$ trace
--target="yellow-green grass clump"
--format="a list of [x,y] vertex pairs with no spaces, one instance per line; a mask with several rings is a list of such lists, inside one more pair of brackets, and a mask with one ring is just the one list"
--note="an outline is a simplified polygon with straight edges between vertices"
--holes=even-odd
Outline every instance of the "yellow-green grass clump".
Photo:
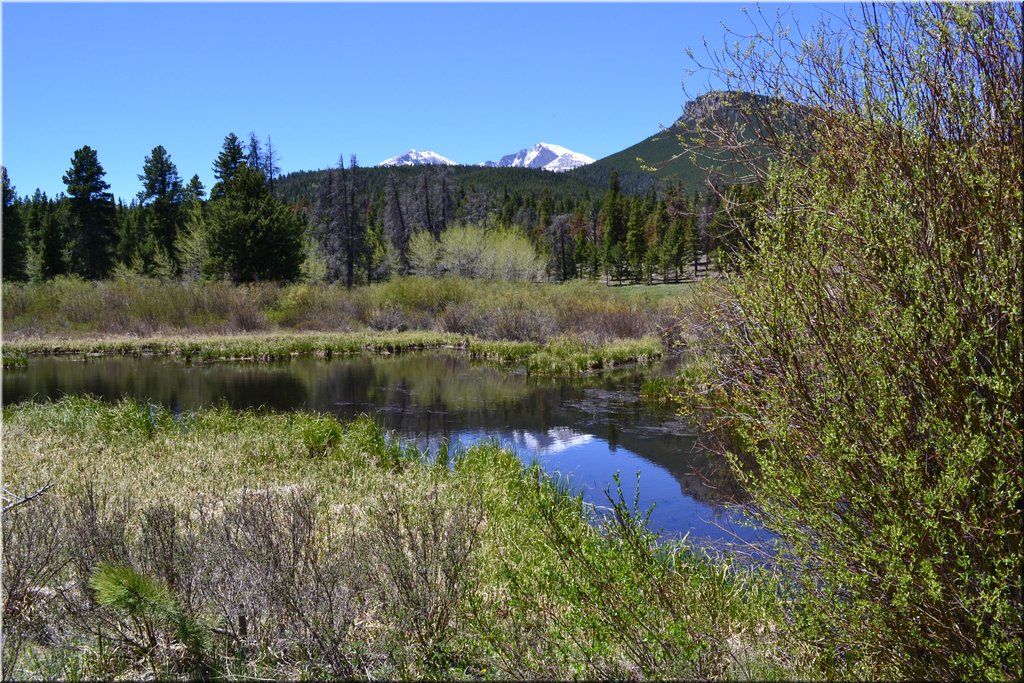
[[471,358],[509,365],[523,365],[531,373],[554,375],[572,375],[634,363],[648,363],[663,357],[663,344],[656,338],[595,342],[576,336],[554,337],[544,344],[534,342],[483,340],[459,334],[423,331],[375,332],[237,335],[231,336],[92,339],[9,342],[4,351],[24,364],[25,356],[33,354],[175,355],[192,362],[249,360],[266,362],[281,361],[300,355],[315,355],[324,357],[365,352],[386,354],[442,348],[468,350]]

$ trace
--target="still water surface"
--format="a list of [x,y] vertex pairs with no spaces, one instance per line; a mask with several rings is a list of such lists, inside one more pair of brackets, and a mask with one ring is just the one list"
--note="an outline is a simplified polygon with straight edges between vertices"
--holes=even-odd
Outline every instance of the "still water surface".
[[366,412],[387,428],[427,449],[443,440],[466,445],[489,438],[515,450],[526,462],[536,458],[547,471],[560,474],[591,503],[607,506],[605,491],[620,472],[624,494],[631,503],[639,471],[641,509],[654,505],[650,526],[670,537],[689,533],[693,540],[716,545],[761,539],[766,535],[742,524],[726,505],[739,494],[724,462],[698,447],[692,430],[678,417],[639,402],[638,391],[647,370],[627,369],[581,380],[538,378],[468,361],[462,354],[431,352],[384,356],[362,355],[338,359],[297,358],[282,364],[217,363],[193,365],[167,358],[67,358],[49,357],[31,358],[27,368],[3,371],[3,403],[57,398],[67,394],[90,394],[111,401],[125,397],[161,404],[175,411],[189,411],[223,401],[235,408],[301,409],[332,413],[343,420]]

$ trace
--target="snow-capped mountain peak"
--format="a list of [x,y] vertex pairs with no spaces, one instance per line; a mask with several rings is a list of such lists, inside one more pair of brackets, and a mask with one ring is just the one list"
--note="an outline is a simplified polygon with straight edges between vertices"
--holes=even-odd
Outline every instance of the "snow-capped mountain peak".
[[425,151],[421,152],[414,149],[411,149],[400,155],[385,160],[376,165],[381,167],[390,166],[415,165],[457,165],[457,162],[431,151]]
[[490,161],[480,164],[486,166],[540,168],[551,171],[565,171],[594,162],[593,158],[558,145],[542,142],[513,154],[506,155],[496,162]]

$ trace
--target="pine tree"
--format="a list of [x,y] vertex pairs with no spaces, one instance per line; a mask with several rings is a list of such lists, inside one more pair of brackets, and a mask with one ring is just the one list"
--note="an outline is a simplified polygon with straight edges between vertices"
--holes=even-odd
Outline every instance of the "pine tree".
[[183,190],[184,200],[184,204],[191,204],[195,202],[201,202],[205,196],[205,188],[196,173]]
[[64,252],[64,241],[57,215],[58,202],[50,200],[46,194],[37,189],[28,204],[26,215],[26,227],[33,257],[33,277],[37,279],[48,279],[67,273]]
[[625,246],[629,269],[634,280],[640,280],[643,276],[643,266],[647,248],[645,231],[646,225],[645,202],[636,196],[631,203]]
[[602,252],[606,275],[614,268],[618,274],[621,268],[626,229],[626,222],[622,214],[619,175],[617,171],[613,171],[609,181],[609,189],[603,200],[600,215],[603,226],[603,247]]
[[289,281],[298,277],[303,257],[304,224],[301,217],[284,204],[270,195],[262,171],[241,163],[233,179],[223,183],[223,196],[210,202],[207,238],[208,257],[203,268],[203,275],[215,277],[227,277],[236,282],[262,281],[266,280]]
[[103,180],[105,172],[98,160],[96,151],[87,145],[75,151],[71,167],[63,179],[68,191],[68,241],[69,263],[72,272],[88,279],[99,279],[108,275],[113,264],[113,250],[116,238],[115,209],[112,193],[108,192],[110,185]]
[[550,247],[549,248],[551,256],[550,268],[561,282],[567,280],[574,276],[574,257],[573,248],[575,243],[571,235],[574,219],[572,214],[563,213],[555,216],[551,219],[546,230]]
[[[666,239],[669,226],[668,210],[665,201],[657,201],[647,219],[645,229],[645,233],[647,244],[647,249],[644,262],[647,283],[651,284],[653,280],[653,274],[660,269],[662,253],[662,246]],[[662,271],[662,278],[664,282],[666,272]]]
[[131,207],[125,205],[123,201],[119,201],[116,208],[116,220],[118,236],[115,248],[115,260],[123,264],[136,272],[143,272],[147,270],[145,262],[152,263],[155,246],[153,235],[148,233],[142,224],[140,211],[134,200]]
[[19,281],[27,279],[27,236],[20,206],[16,196],[15,188],[11,184],[5,167],[0,167],[0,175],[2,175],[2,193],[3,197],[2,220],[2,276],[4,281]]
[[217,180],[211,191],[211,199],[224,197],[225,192],[224,185],[234,179],[245,162],[245,155],[240,141],[234,133],[229,133],[225,138],[220,152],[213,166],[214,175]]
[[409,267],[408,252],[408,246],[411,235],[411,230],[403,214],[401,198],[396,178],[394,172],[389,170],[387,177],[387,186],[386,203],[384,219],[384,229],[398,256],[399,274],[408,274]]
[[143,190],[138,193],[138,198],[142,206],[143,225],[152,236],[156,247],[161,251],[164,259],[169,259],[176,271],[175,245],[182,222],[182,208],[185,197],[182,183],[177,170],[169,155],[161,145],[152,150],[151,155],[145,158],[143,172],[138,177],[143,184]]

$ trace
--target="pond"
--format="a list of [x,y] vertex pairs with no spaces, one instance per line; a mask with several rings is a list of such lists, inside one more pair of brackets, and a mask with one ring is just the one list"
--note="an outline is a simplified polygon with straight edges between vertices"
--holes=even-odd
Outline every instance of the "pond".
[[362,355],[326,360],[304,356],[279,364],[235,363],[188,364],[171,357],[31,357],[27,367],[3,371],[4,404],[86,393],[111,401],[125,396],[160,404],[180,413],[225,401],[234,408],[300,409],[331,413],[343,419],[367,413],[388,429],[426,449],[443,442],[466,445],[489,438],[515,450],[525,462],[536,459],[546,471],[559,474],[590,503],[607,506],[606,492],[619,472],[626,501],[632,502],[639,472],[640,509],[654,505],[649,526],[672,538],[688,534],[695,541],[715,546],[764,539],[767,535],[742,523],[731,504],[741,495],[724,461],[701,448],[691,428],[679,417],[638,400],[642,379],[659,369],[628,368],[581,379],[540,378],[471,361],[459,353],[416,352],[390,356]]

